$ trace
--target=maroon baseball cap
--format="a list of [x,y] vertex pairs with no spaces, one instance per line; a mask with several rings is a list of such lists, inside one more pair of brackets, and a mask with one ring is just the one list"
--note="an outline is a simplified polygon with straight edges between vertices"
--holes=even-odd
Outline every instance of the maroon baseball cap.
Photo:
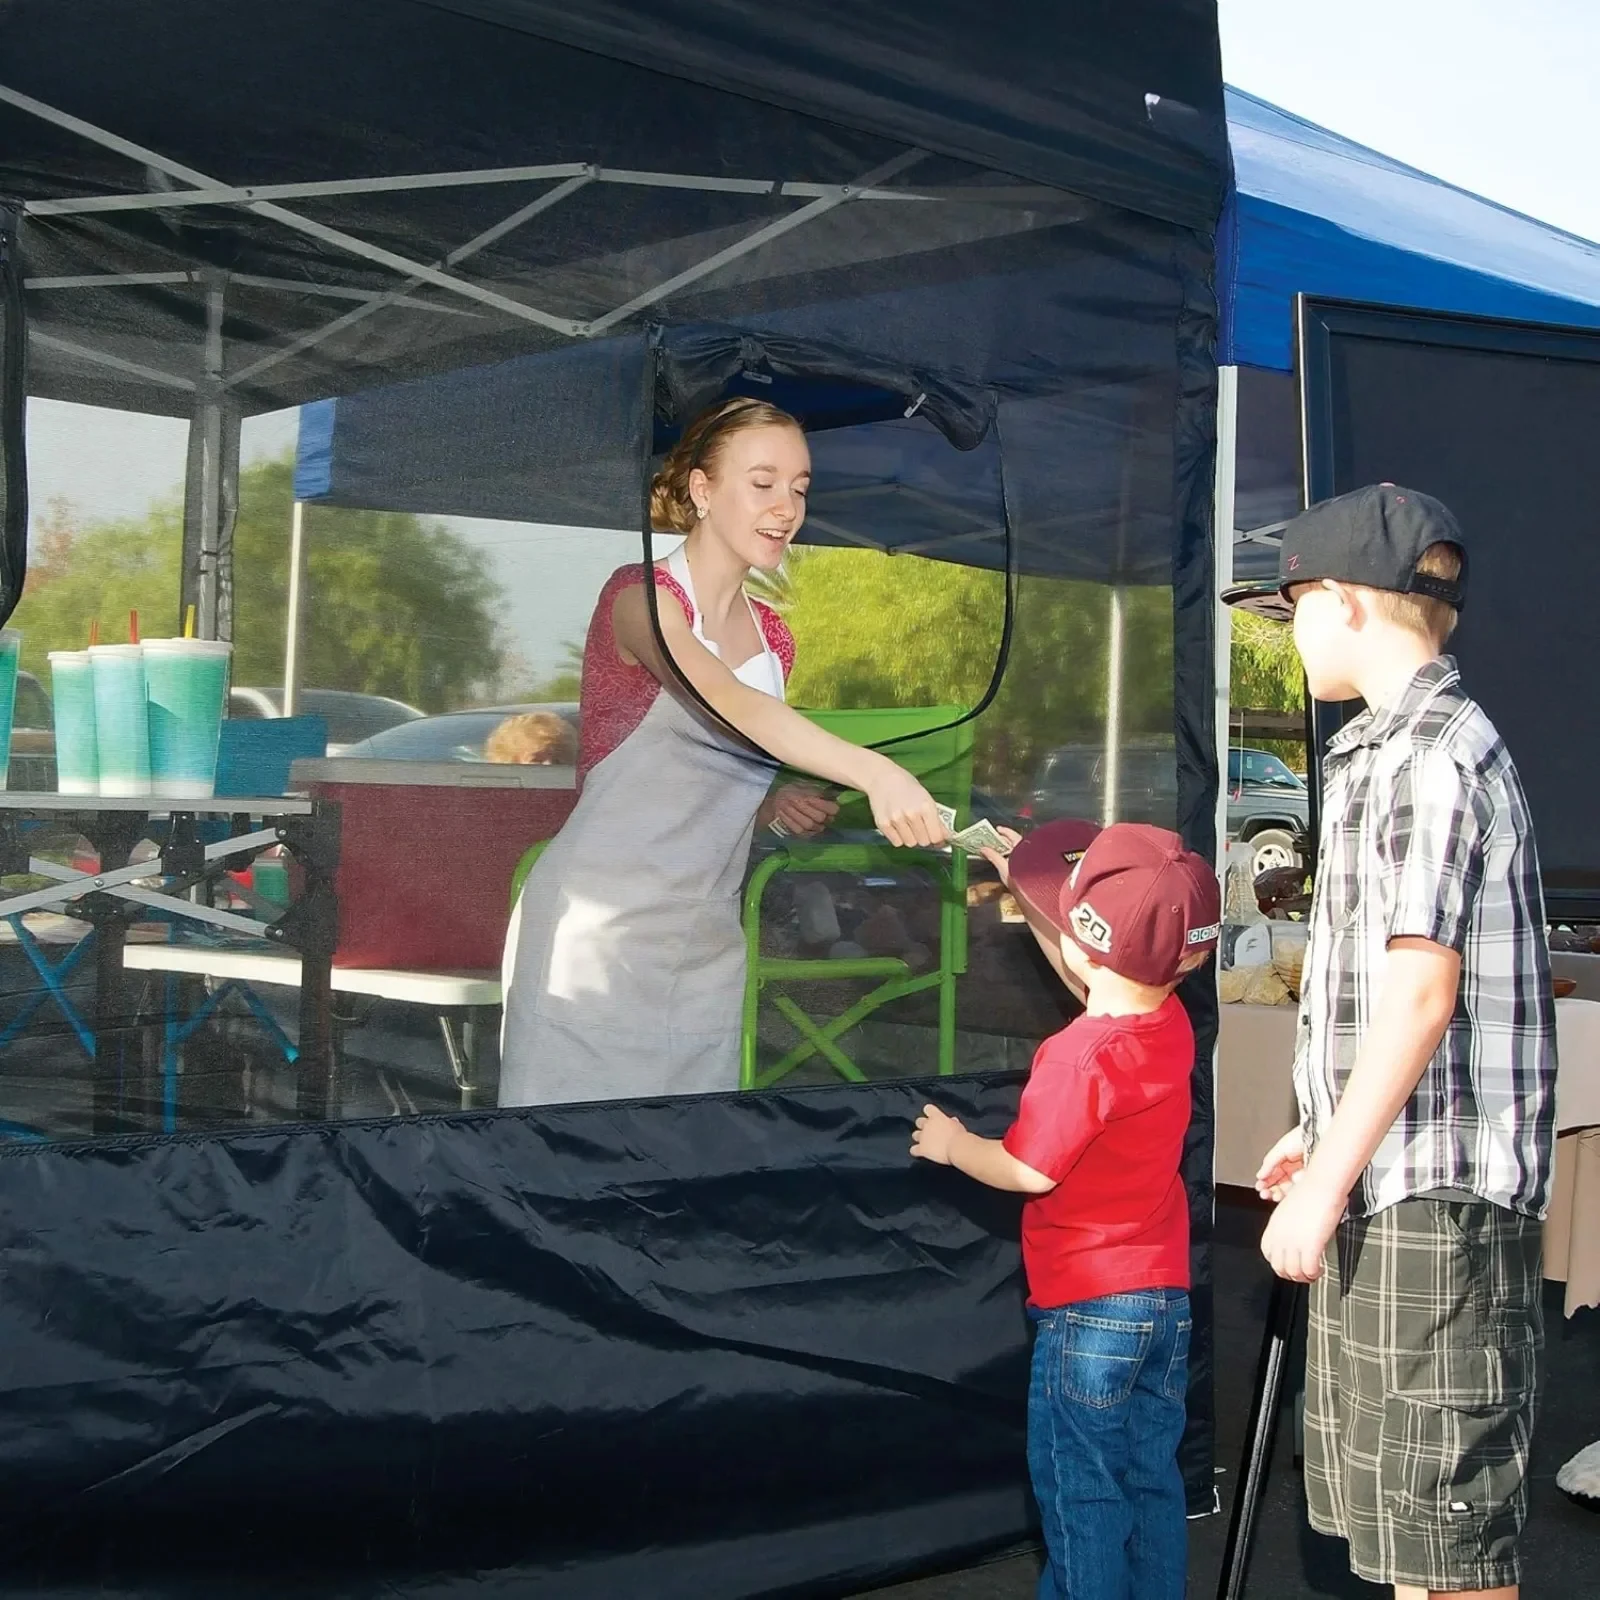
[[1062,819],[1045,823],[1030,832],[1012,852],[1008,864],[1012,892],[1029,903],[1034,910],[1060,932],[1065,926],[1059,906],[1074,871],[1101,830],[1100,825],[1086,820]]
[[1115,824],[1102,830],[1088,822],[1060,822],[1045,825],[1028,836],[1010,857],[1013,888],[1052,925],[1072,939],[1091,960],[1133,981],[1159,987],[1175,982],[1185,959],[1214,949],[1220,937],[1221,897],[1215,870],[1170,831],[1142,824]]

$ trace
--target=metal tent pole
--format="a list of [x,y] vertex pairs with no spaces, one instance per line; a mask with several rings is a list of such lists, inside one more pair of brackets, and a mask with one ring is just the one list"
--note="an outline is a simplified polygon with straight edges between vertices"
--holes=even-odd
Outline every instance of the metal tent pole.
[[[1252,1540],[1271,1457],[1290,1346],[1305,1303],[1304,1286],[1282,1279],[1275,1279],[1262,1345],[1246,1441],[1224,1554],[1218,1590],[1219,1600],[1240,1600],[1244,1593]],[[1306,686],[1305,705],[1309,801],[1309,832],[1313,840],[1320,839],[1323,750],[1316,703]]]
[[1218,368],[1217,435],[1213,523],[1214,564],[1217,593],[1214,660],[1216,740],[1219,778],[1216,812],[1216,834],[1219,875],[1226,881],[1227,839],[1227,765],[1230,746],[1231,702],[1231,609],[1221,602],[1221,594],[1233,581],[1237,446],[1238,368],[1229,364]]
[[300,664],[301,618],[305,563],[304,534],[304,502],[296,498],[292,507],[290,556],[285,649],[283,714],[286,718],[295,715],[298,707]]
[[1275,1279],[1260,1356],[1238,1485],[1235,1493],[1217,1593],[1220,1600],[1243,1600],[1253,1536],[1271,1459],[1288,1351],[1303,1298],[1301,1285],[1282,1279]]
[[182,606],[195,605],[198,637],[212,639],[232,636],[231,531],[237,507],[240,414],[227,396],[224,374],[223,322],[225,310],[226,274],[209,268],[204,274],[206,323],[202,373],[195,386],[195,403],[190,422],[184,501]]
[[1103,823],[1108,826],[1117,820],[1123,735],[1123,710],[1125,669],[1126,589],[1120,582],[1112,588],[1109,601],[1107,663],[1105,758],[1103,766]]

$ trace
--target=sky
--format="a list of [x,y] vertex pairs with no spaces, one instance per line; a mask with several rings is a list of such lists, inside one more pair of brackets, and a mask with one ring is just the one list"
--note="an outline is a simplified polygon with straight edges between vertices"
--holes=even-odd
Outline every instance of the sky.
[[[1600,95],[1593,64],[1600,59],[1600,0],[1263,0],[1219,0],[1224,74],[1229,83],[1443,179],[1588,238],[1600,241],[1600,186],[1593,168]],[[58,495],[71,501],[86,520],[141,516],[152,502],[181,492],[187,426],[179,420],[138,417],[43,401],[29,405],[29,483],[36,518]],[[634,557],[634,536],[446,518],[459,533],[486,551],[509,598],[504,619],[509,643],[536,674],[563,667],[567,643],[582,635],[594,594],[613,567]],[[249,419],[242,440],[242,461],[283,454],[295,445],[297,412]]]

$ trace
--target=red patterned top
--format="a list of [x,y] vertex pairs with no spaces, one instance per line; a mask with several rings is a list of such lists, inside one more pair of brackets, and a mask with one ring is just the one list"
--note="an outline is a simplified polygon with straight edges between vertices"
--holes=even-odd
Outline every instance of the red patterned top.
[[[577,777],[580,787],[589,770],[623,742],[642,722],[662,687],[646,666],[626,664],[618,654],[612,618],[613,604],[622,589],[642,581],[643,567],[631,564],[613,573],[602,589],[590,623],[583,655],[580,698],[580,746]],[[786,623],[771,607],[753,599],[754,612],[768,646],[777,657],[786,681],[796,660],[794,639]],[[669,573],[658,567],[654,569],[656,586],[675,596],[692,628],[694,616],[688,593]]]

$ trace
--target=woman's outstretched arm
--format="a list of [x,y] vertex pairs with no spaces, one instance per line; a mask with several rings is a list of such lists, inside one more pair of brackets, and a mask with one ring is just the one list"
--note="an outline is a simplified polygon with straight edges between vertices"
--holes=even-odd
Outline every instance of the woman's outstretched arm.
[[[886,756],[849,743],[817,726],[781,700],[746,685],[698,640],[678,604],[659,605],[660,630],[679,672],[716,713],[759,748],[791,767],[866,794],[879,830],[896,846],[938,846],[949,836],[932,798],[919,782]],[[650,617],[644,585],[631,583],[614,598],[612,620],[617,646],[652,673],[667,691],[686,701],[679,682],[664,659]]]

